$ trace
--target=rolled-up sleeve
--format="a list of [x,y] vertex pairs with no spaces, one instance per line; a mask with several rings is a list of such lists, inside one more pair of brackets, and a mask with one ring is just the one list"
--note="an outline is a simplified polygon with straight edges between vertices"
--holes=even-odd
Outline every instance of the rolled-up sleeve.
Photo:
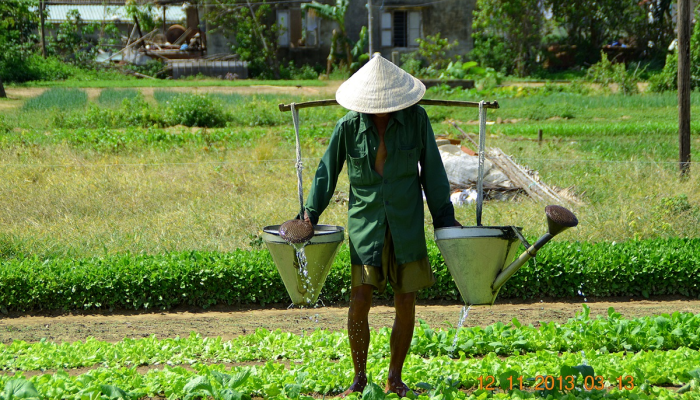
[[310,192],[305,205],[306,210],[312,223],[317,225],[320,216],[327,207],[333,197],[339,176],[346,158],[346,147],[344,142],[343,127],[341,122],[338,122],[330,138],[328,147],[321,160],[316,171]]
[[423,119],[421,129],[421,134],[423,142],[423,148],[420,157],[421,173],[420,180],[425,194],[428,207],[433,219],[434,228],[453,226],[455,222],[454,212],[454,208],[450,200],[450,186],[434,136],[432,127],[425,111],[423,111]]

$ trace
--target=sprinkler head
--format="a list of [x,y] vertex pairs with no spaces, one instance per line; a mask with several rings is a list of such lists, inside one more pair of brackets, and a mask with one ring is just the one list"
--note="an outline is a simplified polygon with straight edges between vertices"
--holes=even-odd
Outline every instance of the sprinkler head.
[[550,205],[545,207],[545,211],[547,218],[549,234],[554,236],[569,228],[574,227],[578,225],[578,219],[572,212],[565,208],[557,205]]
[[293,219],[295,220],[290,220],[282,224],[279,229],[280,237],[286,241],[293,244],[306,243],[314,236],[314,229],[312,224],[302,219]]

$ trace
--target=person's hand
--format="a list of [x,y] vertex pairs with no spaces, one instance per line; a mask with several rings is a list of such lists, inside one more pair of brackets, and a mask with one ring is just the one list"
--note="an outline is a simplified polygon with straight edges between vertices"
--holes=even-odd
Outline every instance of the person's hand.
[[308,223],[311,223],[310,218],[307,211],[304,211],[304,215],[302,219],[300,214],[297,214],[297,215],[294,219],[302,220]]

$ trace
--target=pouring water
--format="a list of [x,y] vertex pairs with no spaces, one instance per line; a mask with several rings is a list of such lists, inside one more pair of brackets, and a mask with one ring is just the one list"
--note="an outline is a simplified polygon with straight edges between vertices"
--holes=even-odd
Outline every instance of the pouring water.
[[463,325],[468,315],[471,305],[468,306],[466,305],[462,307],[460,318],[457,326],[451,348],[451,354],[454,355],[454,351],[455,352],[458,339],[458,333],[461,328]]

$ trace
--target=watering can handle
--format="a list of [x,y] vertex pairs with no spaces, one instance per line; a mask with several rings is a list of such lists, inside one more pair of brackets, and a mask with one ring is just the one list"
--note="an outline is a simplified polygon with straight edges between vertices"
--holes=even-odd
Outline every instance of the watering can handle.
[[303,168],[301,154],[299,131],[299,117],[298,110],[295,103],[290,104],[291,109],[293,122],[295,131],[296,147],[296,164],[297,172],[298,188],[298,192],[300,207],[300,215],[303,220],[304,217],[304,211],[305,213],[303,197],[302,172]]
[[526,249],[531,247],[530,243],[529,243],[519,230],[514,226],[511,227],[515,234],[521,242]]

